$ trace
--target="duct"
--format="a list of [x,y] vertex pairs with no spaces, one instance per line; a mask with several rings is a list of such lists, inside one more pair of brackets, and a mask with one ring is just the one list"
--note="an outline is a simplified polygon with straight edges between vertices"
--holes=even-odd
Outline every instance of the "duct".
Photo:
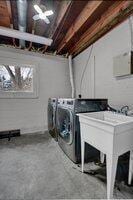
[[69,70],[70,76],[70,80],[72,91],[71,97],[74,98],[75,94],[74,81],[73,76],[72,63],[72,57],[70,54],[68,58],[69,60]]
[[[27,11],[27,0],[17,0],[17,4],[18,14],[18,26],[20,31],[22,32],[26,32],[26,25]],[[25,48],[25,41],[23,40],[19,40],[19,43],[22,48]]]

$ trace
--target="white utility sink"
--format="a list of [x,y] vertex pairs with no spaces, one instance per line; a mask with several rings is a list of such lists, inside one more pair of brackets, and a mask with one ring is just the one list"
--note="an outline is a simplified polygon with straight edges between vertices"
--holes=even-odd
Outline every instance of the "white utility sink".
[[123,154],[129,151],[130,151],[129,177],[128,183],[131,184],[131,182],[133,171],[133,117],[131,117],[125,116],[121,114],[117,114],[109,111],[100,111],[102,112],[83,113],[77,114],[79,117],[81,132],[81,139],[82,161],[82,170],[83,172],[84,162],[84,152],[85,142],[88,143],[96,148],[100,151],[106,154],[107,170],[107,195],[108,199],[112,198],[113,196],[113,191],[116,172],[117,166],[118,157]]
[[133,117],[129,117],[124,115],[115,113],[108,111],[100,111],[102,112],[97,112],[85,113],[79,114],[77,115],[82,116],[82,119],[87,120],[85,119],[92,121],[90,122],[96,125],[96,126],[100,128],[101,127],[106,130],[108,127],[108,131],[115,134],[116,133],[132,128],[133,128]]

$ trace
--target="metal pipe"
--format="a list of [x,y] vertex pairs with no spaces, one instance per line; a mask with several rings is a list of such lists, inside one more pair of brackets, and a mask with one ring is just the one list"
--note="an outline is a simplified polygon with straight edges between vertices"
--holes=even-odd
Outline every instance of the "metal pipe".
[[[17,4],[18,14],[18,26],[20,31],[22,32],[26,32],[26,26],[27,12],[27,0],[17,0]],[[25,41],[24,40],[20,40],[19,43],[22,48],[25,48]]]
[[74,98],[75,94],[74,81],[73,76],[72,63],[72,57],[70,54],[68,58],[69,62],[69,70],[70,76],[70,80],[72,91],[72,98]]
[[0,35],[6,36],[9,37],[17,38],[17,39],[29,41],[45,45],[50,46],[52,44],[53,40],[51,39],[39,36],[24,32],[19,31],[14,29],[7,28],[0,26]]

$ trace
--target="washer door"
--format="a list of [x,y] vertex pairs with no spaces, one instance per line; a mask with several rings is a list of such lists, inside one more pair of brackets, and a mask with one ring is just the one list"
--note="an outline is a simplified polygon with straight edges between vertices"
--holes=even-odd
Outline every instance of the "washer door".
[[70,145],[71,143],[72,145],[73,137],[73,116],[72,111],[68,110],[64,108],[59,107],[58,110],[58,114],[57,118],[58,122],[58,127],[59,135],[66,143]]

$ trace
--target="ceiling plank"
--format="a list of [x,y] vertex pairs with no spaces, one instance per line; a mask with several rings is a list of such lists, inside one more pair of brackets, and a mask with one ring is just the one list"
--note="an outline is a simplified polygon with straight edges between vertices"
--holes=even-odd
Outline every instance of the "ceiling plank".
[[122,0],[124,1],[116,1],[116,3],[109,8],[101,17],[101,18],[94,23],[81,37],[80,39],[68,52],[74,56],[75,56],[89,46],[98,39],[114,27],[121,22],[126,18],[133,13],[133,1],[126,1]]
[[12,19],[13,28],[17,30],[18,30],[18,13],[17,6],[17,2],[15,1],[10,0],[11,7]]
[[72,0],[69,1],[65,0],[66,1],[61,1],[61,3],[58,16],[57,17],[55,24],[50,36],[52,39],[56,34],[57,32],[60,27],[61,24],[63,20],[67,14],[67,13],[71,6],[72,2]]
[[104,3],[104,1],[95,0],[97,1],[88,1],[87,5],[84,8],[80,14],[77,18],[75,22],[72,24],[70,28],[66,34],[66,35],[60,44],[57,51],[59,54],[61,50],[65,47],[68,42],[70,42],[74,36],[83,26],[90,18],[94,12],[95,12],[97,8],[98,9],[100,5]]
[[27,24],[26,22],[27,31],[28,33],[32,33],[33,22],[33,18],[32,18],[34,14],[34,10],[33,3],[32,1],[28,1],[28,5],[27,12],[28,10],[27,15]]
[[[46,36],[52,38],[51,36],[52,34],[53,29],[54,31],[55,22],[56,24],[56,19],[57,19],[60,6],[60,4],[59,0],[54,0],[54,8],[53,6],[54,17],[49,27],[45,33]],[[42,53],[45,53],[48,47],[48,46],[45,45],[43,48]]]
[[8,11],[7,2],[2,0],[0,0],[0,26],[10,27],[10,16]]
[[[54,20],[54,24],[52,24],[50,32],[48,37],[51,38],[55,38],[56,36],[57,34],[58,36],[58,32],[62,22],[63,22],[63,20],[67,14],[67,13],[70,8],[72,1],[73,0],[66,1],[68,0],[65,0],[60,2],[60,6],[58,5],[59,7],[58,10],[58,14],[56,14],[56,19]],[[43,52],[43,53],[47,50],[48,46],[45,46]],[[58,3],[58,2],[57,0],[57,5]]]
[[11,8],[11,4],[9,0],[6,0],[7,7],[10,20],[10,27],[12,27],[13,26],[12,21],[12,15]]
[[[0,0],[0,25],[3,26],[8,27],[12,27],[12,18],[11,9],[11,5],[9,0],[5,0],[5,1]],[[5,44],[9,45],[12,44],[12,38],[9,38],[5,36],[0,36],[0,44],[4,45],[3,44],[7,45]]]
[[70,6],[63,20],[62,21],[60,26],[59,27],[57,34],[52,38],[54,42],[53,43],[53,47],[52,45],[53,50],[57,50],[57,48],[61,42],[62,40],[65,36],[68,30],[71,26],[72,23],[76,20],[77,16],[81,13],[85,6],[88,2],[89,1],[85,1],[77,0],[76,1],[72,1]]

